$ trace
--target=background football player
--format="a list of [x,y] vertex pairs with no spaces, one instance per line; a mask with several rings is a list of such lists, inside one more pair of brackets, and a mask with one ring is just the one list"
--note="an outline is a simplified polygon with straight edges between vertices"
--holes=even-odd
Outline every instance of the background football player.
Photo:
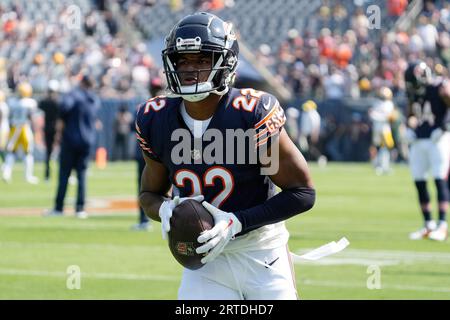
[[299,139],[300,143],[300,149],[305,156],[308,161],[313,160],[317,160],[325,158],[321,153],[317,147],[319,140],[321,124],[321,119],[320,115],[317,110],[317,104],[312,100],[308,100],[302,104],[302,109],[299,132],[300,130],[300,135]]
[[[283,220],[310,209],[315,202],[315,193],[306,162],[283,128],[285,119],[283,110],[274,96],[251,89],[231,89],[237,66],[239,47],[231,26],[212,14],[200,13],[183,18],[172,30],[167,38],[163,58],[170,97],[161,96],[148,101],[139,108],[136,122],[139,142],[144,153],[146,164],[142,178],[140,204],[151,219],[162,222],[163,237],[167,239],[172,211],[176,205],[193,195],[198,202],[205,199],[204,206],[214,216],[215,226],[197,239],[203,245],[196,250],[200,254],[206,254],[202,261],[205,265],[196,271],[184,269],[178,299],[297,299],[297,293],[290,256],[287,246],[289,235]],[[188,130],[192,140],[201,138],[206,129],[216,129],[225,135],[225,129],[254,129],[258,148],[279,146],[279,169],[277,173],[267,176],[261,174],[262,164],[239,164],[219,163],[207,164],[195,148],[190,153],[196,162],[178,164],[173,161],[171,151],[178,142],[171,139],[172,133],[181,128]],[[174,199],[167,197],[172,184]],[[275,185],[283,190],[275,195]],[[201,140],[202,147],[208,146],[209,142]]]
[[376,154],[373,163],[377,174],[384,174],[390,172],[390,151],[394,146],[394,141],[391,128],[390,119],[392,118],[394,111],[394,105],[392,99],[392,91],[387,87],[381,87],[378,92],[378,97],[379,99],[369,111],[369,116],[372,122],[372,143],[376,150]]
[[[447,231],[446,212],[448,208],[449,193],[446,179],[448,174],[450,157],[450,141],[449,124],[446,119],[450,102],[450,82],[441,78],[433,79],[431,71],[425,62],[420,61],[410,64],[405,72],[405,80],[409,103],[409,110],[407,123],[410,129],[410,135],[413,139],[410,149],[410,167],[416,187],[425,224],[423,228],[410,234],[410,239],[418,239],[427,238],[442,241],[447,238]],[[432,220],[431,213],[430,197],[427,188],[426,182],[428,172],[433,176],[437,192],[439,212],[439,220],[438,225]]]
[[30,84],[26,82],[23,82],[18,85],[18,97],[11,100],[9,104],[10,110],[10,131],[8,141],[6,147],[6,151],[5,162],[3,168],[3,179],[8,183],[12,177],[12,170],[15,159],[15,154],[21,149],[25,154],[24,160],[25,166],[25,176],[27,183],[35,184],[39,181],[33,174],[34,160],[33,156],[34,138],[32,130],[32,126],[33,116],[37,109],[37,102],[31,97],[33,92]]
[[0,158],[3,162],[4,158],[4,153],[6,145],[8,139],[9,129],[9,108],[5,101],[6,99],[4,92],[0,89]]

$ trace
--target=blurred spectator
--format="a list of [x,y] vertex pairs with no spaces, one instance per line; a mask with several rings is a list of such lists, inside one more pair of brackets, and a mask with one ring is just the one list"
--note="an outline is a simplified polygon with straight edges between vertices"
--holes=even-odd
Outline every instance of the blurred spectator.
[[[245,24],[253,24],[264,33],[257,44],[248,40],[260,63],[272,70],[278,83],[292,92],[298,99],[336,99],[335,108],[341,110],[345,98],[369,98],[382,86],[388,86],[392,91],[395,99],[404,97],[404,82],[401,76],[409,60],[424,59],[438,73],[445,73],[450,64],[450,3],[446,1],[425,1],[423,10],[410,30],[397,31],[391,26],[407,8],[406,0],[376,0],[333,1],[323,0],[313,4],[319,6],[306,17],[277,17],[274,11],[269,30],[276,27],[285,32],[267,32],[255,23],[251,14],[241,27],[242,37],[245,42]],[[154,0],[119,0],[120,12],[112,14],[106,0],[97,7],[95,1],[88,1],[86,6],[80,6],[83,16],[79,28],[67,28],[68,13],[63,2],[54,2],[54,16],[41,15],[40,8],[34,12],[21,8],[21,3],[5,2],[0,8],[0,56],[5,56],[8,62],[3,73],[9,88],[13,89],[23,80],[29,81],[37,95],[45,93],[49,79],[58,79],[62,92],[66,92],[76,85],[76,75],[88,71],[99,84],[98,91],[103,98],[129,99],[146,96],[151,82],[160,72],[153,60],[160,57],[150,57],[146,43],[147,39],[158,35],[154,28],[146,29],[148,12],[156,13],[170,5],[173,10],[220,10],[218,14],[226,16],[234,11],[226,10],[234,5],[233,0],[196,0],[192,1],[172,0],[161,2]],[[134,45],[121,34],[116,14],[121,14],[134,23],[146,38]],[[366,8],[372,4],[380,5],[383,25],[381,30],[370,30]],[[285,40],[271,42],[274,36]],[[236,2],[236,9],[240,9],[242,2]],[[3,86],[0,73],[0,88]]]
[[170,3],[169,1],[171,11],[174,12],[181,11],[184,7],[184,1],[182,0],[170,0]]
[[15,91],[16,87],[19,82],[20,72],[20,67],[18,62],[15,62],[11,64],[7,71],[7,83],[10,90],[11,88],[11,91]]
[[91,12],[85,17],[84,22],[84,29],[87,36],[92,36],[94,35],[96,31],[97,21],[97,17],[95,13],[93,12]]
[[392,19],[396,19],[400,17],[404,12],[408,5],[408,0],[387,0],[388,16]]
[[334,66],[331,70],[330,75],[325,76],[324,80],[324,84],[325,98],[328,99],[341,99],[344,97],[345,89],[345,80],[342,72],[336,68]]
[[104,18],[109,31],[110,35],[114,37],[116,36],[119,30],[119,27],[117,22],[113,16],[112,12],[110,11],[106,11],[104,14]]
[[44,113],[45,124],[44,128],[45,144],[46,148],[45,159],[45,172],[44,177],[46,181],[49,181],[51,172],[50,163],[51,156],[55,143],[56,127],[56,123],[59,116],[58,94],[59,88],[59,83],[56,79],[49,80],[48,87],[47,96],[39,102],[39,107]]
[[436,52],[436,43],[438,39],[438,32],[436,28],[425,15],[419,16],[419,24],[417,28],[418,33],[422,40],[424,49],[427,55],[434,56]]
[[101,11],[103,11],[107,10],[107,2],[109,1],[105,0],[95,0],[93,1],[95,4],[97,9]]
[[354,14],[351,19],[351,28],[355,31],[356,35],[359,39],[366,39],[368,35],[369,21],[362,8],[357,8]]
[[370,157],[369,156],[369,150],[368,146],[371,140],[371,133],[370,128],[367,122],[363,121],[363,117],[360,113],[354,112],[352,115],[351,123],[348,127],[348,135],[344,141],[344,149],[346,153],[346,161],[368,161]]
[[113,160],[115,161],[119,160],[123,161],[128,160],[128,156],[130,132],[130,126],[133,120],[132,114],[127,110],[127,105],[121,105],[117,113],[114,121],[113,130],[115,137],[114,141]]
[[[141,180],[142,174],[146,164],[139,144],[136,143],[135,150],[135,159],[137,163],[137,167],[138,171],[137,174],[138,180],[137,187],[137,198],[139,198],[141,186]],[[139,207],[138,223],[134,225],[130,228],[135,231],[147,231],[152,230],[151,220],[150,220],[141,207]],[[161,78],[153,78],[149,90],[150,94],[150,98],[155,97],[162,94],[163,84]],[[134,133],[137,127],[134,125],[136,118],[136,112],[133,123],[132,121],[132,127]]]
[[323,148],[325,156],[329,159],[333,161],[344,161],[345,159],[343,152],[343,139],[345,132],[345,127],[343,124],[339,124],[334,114],[330,113],[325,116],[323,128],[322,132],[323,132],[322,138],[323,144]]

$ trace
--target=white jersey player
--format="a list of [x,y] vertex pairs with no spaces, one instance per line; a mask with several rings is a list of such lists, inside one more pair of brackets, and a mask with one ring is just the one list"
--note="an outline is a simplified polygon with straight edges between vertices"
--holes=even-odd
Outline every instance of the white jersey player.
[[0,89],[0,154],[3,158],[3,153],[5,149],[8,138],[9,130],[9,108],[5,101],[5,94]]
[[310,161],[317,160],[319,165],[322,166],[326,164],[326,157],[322,155],[317,145],[319,141],[320,132],[321,126],[321,118],[319,113],[317,110],[317,104],[312,100],[307,100],[302,106],[302,110],[299,129],[300,133],[298,141],[299,141],[300,150],[304,153],[306,160]]
[[26,83],[21,83],[18,88],[19,97],[11,100],[10,105],[10,129],[8,141],[6,145],[6,154],[2,177],[6,182],[10,182],[12,177],[12,170],[15,159],[15,154],[20,150],[24,152],[25,156],[24,160],[25,164],[25,177],[28,182],[34,184],[38,182],[38,180],[33,174],[34,159],[33,156],[34,138],[32,130],[32,118],[37,109],[37,101],[31,98],[32,92],[32,88],[30,84]]
[[372,122],[372,144],[377,149],[377,153],[374,159],[374,164],[377,174],[383,174],[390,171],[390,151],[394,146],[394,142],[392,134],[390,121],[393,115],[394,109],[394,105],[392,99],[392,91],[387,87],[381,87],[378,94],[380,99],[375,104],[369,111],[369,116]]

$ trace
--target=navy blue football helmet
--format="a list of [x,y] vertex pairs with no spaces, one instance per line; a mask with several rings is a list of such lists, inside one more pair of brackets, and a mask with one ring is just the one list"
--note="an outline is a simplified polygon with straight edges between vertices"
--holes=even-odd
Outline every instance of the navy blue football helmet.
[[[211,93],[219,95],[223,95],[228,92],[230,86],[233,84],[238,61],[239,48],[232,24],[225,22],[213,14],[202,12],[187,16],[177,23],[166,38],[165,48],[162,52],[162,57],[168,88],[173,96],[177,96],[190,101],[199,101],[204,99]],[[212,64],[210,70],[197,70],[197,78],[198,80],[200,71],[210,71],[209,76],[206,82],[197,83],[190,85],[182,85],[180,79],[180,73],[177,69],[177,62],[179,55],[185,53],[195,53],[210,54],[212,58]]]
[[432,78],[432,74],[431,70],[424,61],[418,61],[409,64],[406,70],[404,75],[407,93],[409,94],[422,95],[425,93],[426,86],[431,82]]

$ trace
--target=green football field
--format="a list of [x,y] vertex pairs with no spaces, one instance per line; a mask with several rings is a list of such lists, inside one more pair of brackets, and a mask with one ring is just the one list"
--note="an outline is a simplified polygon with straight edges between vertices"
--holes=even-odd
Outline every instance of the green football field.
[[[16,163],[13,182],[8,185],[0,181],[0,299],[175,299],[182,269],[172,257],[166,244],[161,238],[159,223],[155,223],[153,232],[132,232],[129,227],[137,220],[137,211],[130,206],[136,194],[136,165],[132,162],[112,164],[102,171],[92,166],[89,172],[88,187],[90,219],[78,221],[68,209],[66,217],[44,218],[40,216],[43,210],[51,207],[56,188],[56,175],[52,182],[28,186],[23,180],[23,164]],[[408,241],[408,233],[420,227],[421,222],[414,188],[406,166],[395,166],[395,172],[387,176],[376,176],[369,164],[330,164],[325,168],[311,167],[317,191],[316,205],[312,210],[289,220],[287,225],[291,235],[289,246],[292,252],[300,254],[345,236],[351,243],[344,251],[315,262],[302,262],[295,265],[298,291],[302,299],[450,299],[450,242],[439,243],[426,240]],[[70,209],[75,195],[75,186],[71,185],[65,202]],[[80,282],[69,273],[73,270],[81,270]],[[42,176],[43,168],[38,163],[36,173]]]

